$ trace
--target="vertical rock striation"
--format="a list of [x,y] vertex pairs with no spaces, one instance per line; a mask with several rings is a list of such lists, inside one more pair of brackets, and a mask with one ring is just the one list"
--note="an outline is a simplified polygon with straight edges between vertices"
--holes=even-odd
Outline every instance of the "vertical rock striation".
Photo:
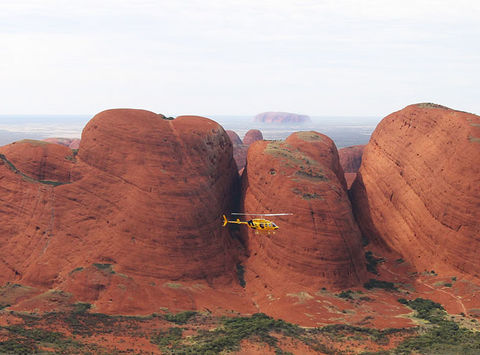
[[365,236],[372,241],[399,252],[420,271],[433,269],[438,272],[454,273],[461,272],[480,277],[480,264],[478,256],[480,248],[480,117],[475,115],[432,104],[418,104],[409,106],[384,118],[377,127],[365,149],[359,175],[351,190],[352,199],[357,220]]
[[247,158],[247,167],[242,178],[243,202],[244,211],[250,213],[268,213],[291,212],[292,216],[271,217],[281,228],[272,236],[264,232],[255,233],[250,230],[244,238],[250,254],[246,267],[269,285],[294,284],[319,288],[324,286],[328,287],[341,288],[361,284],[365,278],[365,268],[361,243],[360,232],[354,220],[346,190],[346,186],[335,145],[330,138],[315,132],[298,132],[289,136],[285,142],[258,141],[250,146]]

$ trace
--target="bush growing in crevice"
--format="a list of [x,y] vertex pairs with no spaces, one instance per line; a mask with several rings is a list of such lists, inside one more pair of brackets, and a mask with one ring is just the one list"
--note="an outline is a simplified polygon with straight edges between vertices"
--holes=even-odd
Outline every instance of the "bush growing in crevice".
[[372,252],[373,251],[369,251],[365,252],[365,257],[367,262],[366,266],[368,271],[373,274],[378,275],[377,265],[385,261],[385,259],[380,257],[380,258],[375,257]]
[[370,279],[369,281],[364,284],[364,288],[369,289],[377,288],[382,289],[384,289],[388,291],[398,291],[398,290],[394,285],[394,283],[387,281],[378,280],[374,279]]
[[244,278],[245,271],[244,266],[240,263],[239,262],[236,266],[237,271],[237,275],[239,283],[244,289],[246,285],[246,282]]

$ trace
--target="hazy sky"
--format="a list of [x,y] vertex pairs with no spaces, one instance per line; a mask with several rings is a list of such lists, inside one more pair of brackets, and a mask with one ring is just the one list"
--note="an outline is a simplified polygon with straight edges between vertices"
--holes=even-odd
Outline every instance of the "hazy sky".
[[57,113],[94,114],[104,109],[122,107],[142,108],[171,115],[186,114],[214,115],[219,114],[251,115],[264,111],[276,110],[318,115],[366,115],[383,116],[415,102],[432,102],[480,114],[480,1],[476,0],[291,0],[191,0],[157,1],[91,0],[0,0],[0,114],[24,114]]

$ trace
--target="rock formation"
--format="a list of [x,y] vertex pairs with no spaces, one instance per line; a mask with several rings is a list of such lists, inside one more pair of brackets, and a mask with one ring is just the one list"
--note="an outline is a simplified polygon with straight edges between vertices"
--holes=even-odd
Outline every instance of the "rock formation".
[[244,144],[236,132],[231,130],[226,130],[226,132],[230,139],[232,144],[234,147],[240,145]]
[[250,277],[246,284],[263,281],[266,287],[284,287],[286,283],[318,288],[323,287],[341,288],[361,284],[365,277],[365,268],[360,233],[352,214],[351,207],[346,191],[346,186],[335,145],[330,138],[315,132],[299,132],[291,135],[283,142],[258,141],[250,146],[247,158],[247,167],[242,178],[242,198],[244,211],[248,213],[268,213],[291,212],[294,216],[282,216],[272,217],[280,228],[275,235],[269,235],[264,232],[257,235],[251,230],[244,229],[244,241],[249,251],[249,258],[246,262],[246,268]]
[[266,112],[258,114],[253,119],[258,122],[269,123],[285,124],[292,123],[303,123],[310,122],[310,117],[306,115],[297,114],[293,113],[281,112]]
[[48,142],[33,140],[22,140],[0,148],[0,152],[3,162],[25,180],[34,181],[46,181],[63,183],[67,183],[71,182],[71,171],[75,162],[75,155],[72,150],[62,145],[49,143]]
[[245,146],[240,138],[235,131],[227,130],[226,132],[228,135],[232,143],[233,147],[233,157],[235,161],[238,170],[240,174],[243,170],[245,166],[246,161],[246,157],[248,149],[248,146]]
[[42,140],[50,143],[54,143],[66,146],[72,149],[78,149],[80,144],[80,139],[78,138],[48,138],[46,139]]
[[258,140],[262,140],[263,138],[262,132],[256,129],[250,129],[245,135],[243,142],[239,137],[236,132],[229,130],[226,131],[232,143],[233,147],[233,156],[240,174],[242,173],[246,163],[246,158],[249,145]]
[[345,173],[354,173],[358,172],[361,164],[363,152],[365,145],[356,145],[339,149],[338,151],[340,163]]
[[[60,145],[43,142],[21,142],[2,147],[0,165],[0,212],[3,217],[0,223],[0,283],[15,282],[43,289],[60,289],[71,293],[75,299],[96,304],[97,311],[116,312],[153,312],[161,306],[195,307],[185,291],[162,287],[162,283],[171,280],[235,283],[235,257],[228,229],[221,227],[221,215],[230,208],[238,177],[232,157],[232,144],[222,127],[207,118],[181,116],[173,120],[166,120],[151,112],[140,110],[109,110],[96,115],[84,128],[78,156],[73,156],[71,150]],[[176,294],[167,298],[168,292]]]
[[364,235],[373,242],[400,253],[420,271],[429,270],[454,275],[460,272],[480,277],[480,263],[478,258],[480,227],[480,117],[475,115],[432,104],[418,104],[409,106],[384,118],[377,127],[364,151],[359,175],[351,190],[355,213]]
[[356,176],[361,164],[363,152],[365,145],[356,145],[339,149],[338,152],[340,160],[340,163],[345,173],[345,178],[347,183],[347,187],[350,188]]
[[245,135],[243,140],[243,144],[247,146],[249,146],[256,141],[261,140],[263,140],[263,136],[261,131],[257,129],[250,129]]

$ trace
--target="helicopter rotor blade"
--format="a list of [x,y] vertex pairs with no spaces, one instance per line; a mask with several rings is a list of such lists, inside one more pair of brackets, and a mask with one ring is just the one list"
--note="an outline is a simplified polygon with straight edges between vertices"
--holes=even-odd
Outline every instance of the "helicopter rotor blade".
[[246,213],[231,213],[231,215],[244,215],[261,216],[280,216],[293,215],[293,213],[282,213],[264,214]]

